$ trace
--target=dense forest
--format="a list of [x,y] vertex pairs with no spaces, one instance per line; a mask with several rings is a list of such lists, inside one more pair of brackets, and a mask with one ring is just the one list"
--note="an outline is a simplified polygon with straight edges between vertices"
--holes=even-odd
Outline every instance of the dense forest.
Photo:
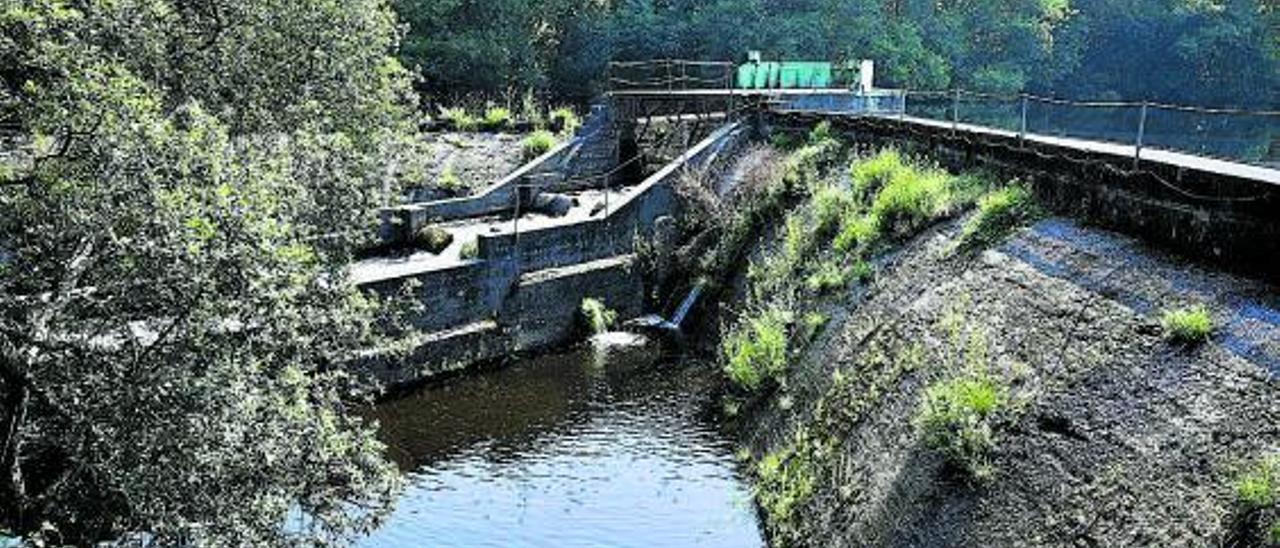
[[437,97],[513,95],[528,90],[554,98],[584,100],[601,89],[608,61],[665,58],[738,61],[752,48],[774,58],[837,60],[869,58],[880,64],[879,85],[917,89],[959,88],[998,93],[1028,92],[1068,98],[1146,100],[1217,106],[1280,106],[1280,6],[1272,0],[600,0],[399,0],[397,8],[408,27],[401,56],[406,65],[422,70],[424,92]]

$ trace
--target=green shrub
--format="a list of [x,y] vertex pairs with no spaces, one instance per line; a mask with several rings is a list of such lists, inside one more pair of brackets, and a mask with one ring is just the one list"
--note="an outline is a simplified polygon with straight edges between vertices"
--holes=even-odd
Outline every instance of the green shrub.
[[812,200],[815,225],[815,232],[819,234],[829,234],[831,230],[835,229],[844,218],[850,215],[854,205],[853,197],[849,190],[841,186],[829,185],[821,188],[814,194]]
[[842,268],[834,262],[828,261],[819,266],[818,270],[809,276],[806,281],[806,286],[810,292],[820,295],[829,294],[844,289],[848,284],[852,272]]
[[593,298],[587,298],[582,301],[580,309],[584,322],[591,333],[596,334],[606,333],[614,326],[617,320],[617,313],[609,308],[602,302]]
[[725,370],[730,380],[739,388],[748,392],[755,392],[771,381],[779,381],[787,368],[788,334],[787,328],[791,314],[775,309],[769,309],[757,317],[744,319],[724,338],[723,351],[726,361]]
[[801,451],[796,449],[797,443],[765,456],[757,465],[757,476],[756,497],[771,527],[783,526],[792,519],[794,512],[812,496],[816,486],[815,471],[810,459]]
[[453,243],[454,237],[451,233],[441,228],[434,226],[426,226],[417,230],[414,234],[413,240],[415,247],[425,250],[433,254],[438,254],[445,250]]
[[549,116],[550,127],[562,135],[573,135],[581,125],[581,120],[571,108],[567,107],[561,107],[552,111]]
[[1244,470],[1234,483],[1236,502],[1242,515],[1238,521],[1240,529],[1237,533],[1246,544],[1275,547],[1280,545],[1280,454],[1260,460]]
[[852,270],[852,275],[855,280],[865,283],[871,280],[874,276],[874,268],[871,263],[864,260],[860,260],[854,263]]
[[520,116],[536,129],[541,130],[546,129],[547,125],[547,121],[542,108],[532,90],[527,90],[522,96],[520,108]]
[[522,141],[522,155],[525,161],[530,161],[539,157],[553,149],[558,143],[556,136],[549,131],[539,130],[532,133]]
[[834,242],[835,249],[845,253],[851,253],[863,248],[868,247],[879,238],[879,218],[870,214],[846,217],[844,222]]
[[439,189],[450,194],[457,195],[465,192],[465,185],[457,174],[452,164],[448,164],[443,170],[437,178],[436,185]]
[[784,132],[780,132],[770,137],[770,144],[775,148],[785,151],[789,151],[797,148],[800,144],[800,140],[793,134]]
[[965,225],[958,246],[967,249],[976,249],[993,245],[1003,239],[1011,231],[1039,215],[1038,210],[1029,191],[1021,185],[1015,185],[988,192],[978,200],[977,212]]
[[825,326],[826,326],[830,319],[827,315],[816,311],[812,311],[805,314],[801,323],[801,331],[799,339],[805,343],[812,342]]
[[447,121],[454,130],[462,132],[470,132],[479,129],[481,121],[469,114],[464,108],[458,107],[442,109],[440,118]]
[[865,199],[888,183],[892,176],[899,171],[907,168],[902,156],[896,149],[888,148],[871,157],[855,160],[850,169],[850,177],[855,193]]
[[1208,308],[1200,304],[1194,307],[1165,311],[1162,316],[1162,324],[1167,338],[1172,341],[1188,344],[1202,343],[1208,340],[1215,329],[1214,322]]
[[973,373],[968,375],[937,383],[926,389],[923,403],[917,418],[928,445],[941,452],[949,465],[964,472],[973,480],[984,481],[994,477],[994,469],[990,457],[996,446],[995,420],[1009,405],[1005,386],[985,373]]
[[921,228],[945,213],[950,208],[949,175],[942,171],[907,168],[898,171],[891,176],[889,181],[876,196],[871,207],[871,212],[878,220],[883,233],[899,238],[914,234]]
[[836,140],[830,121],[822,121],[815,126],[811,131],[808,137],[808,143],[812,145],[820,145],[827,142]]
[[796,212],[787,216],[783,231],[783,248],[785,260],[792,266],[797,265],[810,250],[814,242],[813,232],[808,225],[803,214]]
[[501,130],[511,127],[514,120],[514,116],[510,109],[503,107],[491,107],[486,110],[483,120],[483,127],[488,130],[493,131]]
[[459,251],[461,259],[466,260],[476,259],[479,255],[478,238],[473,238],[473,239],[464,244]]

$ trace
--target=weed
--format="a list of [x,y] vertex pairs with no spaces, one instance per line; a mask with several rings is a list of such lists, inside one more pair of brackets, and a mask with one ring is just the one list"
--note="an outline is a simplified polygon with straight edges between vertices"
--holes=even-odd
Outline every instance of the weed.
[[799,339],[807,343],[812,342],[827,324],[831,320],[827,315],[816,311],[812,311],[805,314],[801,323],[801,331]]
[[869,214],[861,216],[847,217],[833,244],[837,250],[846,253],[852,253],[858,250],[867,248],[879,238],[880,230],[879,218],[874,215]]
[[854,279],[862,283],[869,282],[874,276],[874,268],[871,263],[864,260],[858,260],[852,268],[851,273]]
[[546,117],[543,114],[543,110],[536,97],[532,89],[525,91],[521,98],[520,111],[520,116],[531,124],[534,129],[541,130],[546,129],[547,123]]
[[986,481],[995,476],[990,456],[997,444],[994,422],[1009,406],[1006,386],[981,370],[959,377],[934,384],[926,389],[923,404],[916,418],[928,445],[940,451],[949,465],[966,473],[971,480]]
[[849,215],[853,208],[854,202],[853,197],[847,188],[835,185],[828,185],[819,189],[812,197],[815,232],[824,235],[836,228],[842,220]]
[[567,107],[561,107],[552,111],[549,116],[550,127],[561,135],[573,135],[581,125],[581,120],[571,108]]
[[743,319],[732,329],[723,342],[723,352],[726,360],[725,371],[732,382],[743,391],[754,392],[760,389],[768,382],[780,381],[787,368],[788,336],[787,328],[792,314],[776,309],[768,309],[754,318],[750,317]]
[[531,161],[547,153],[557,145],[557,139],[555,135],[548,131],[544,130],[539,130],[532,133],[522,141],[522,157],[526,162]]
[[1213,319],[1208,309],[1203,305],[1198,305],[1194,307],[1165,311],[1162,316],[1162,325],[1169,340],[1186,344],[1196,344],[1205,342],[1210,338],[1215,328]]
[[793,150],[800,145],[800,141],[793,135],[789,133],[781,133],[781,132],[774,135],[770,138],[770,144],[776,148],[785,151]]
[[437,178],[436,185],[440,190],[452,195],[458,195],[464,192],[465,185],[456,172],[452,164],[448,164],[443,170]]
[[492,131],[497,131],[509,128],[513,124],[514,118],[513,114],[510,109],[503,107],[491,107],[486,110],[482,123],[485,129]]
[[897,237],[904,237],[913,234],[928,223],[946,213],[950,206],[949,180],[950,176],[940,171],[910,168],[900,170],[893,174],[888,182],[876,196],[871,207],[871,212],[879,221],[879,225],[885,234]]
[[580,309],[584,322],[592,334],[599,334],[608,332],[614,325],[617,320],[617,313],[609,308],[601,301],[593,298],[585,298],[581,304]]
[[828,121],[822,121],[815,126],[811,131],[808,137],[808,143],[811,145],[821,145],[825,143],[835,141],[835,138],[831,123]]
[[478,258],[479,254],[478,239],[473,239],[463,244],[459,251],[461,260],[470,260]]
[[972,250],[989,247],[1003,239],[1010,231],[1036,217],[1039,213],[1031,195],[1025,187],[1017,184],[988,192],[978,200],[977,212],[965,225],[958,244],[959,248]]
[[852,272],[841,267],[832,260],[821,264],[817,270],[806,279],[806,286],[810,292],[820,295],[830,294],[845,288],[848,284]]
[[1237,478],[1234,485],[1236,503],[1241,514],[1237,523],[1239,530],[1235,532],[1249,545],[1270,546],[1280,546],[1280,454],[1261,459],[1243,471]]
[[769,454],[762,458],[757,467],[758,480],[757,487],[757,498],[770,524],[776,527],[789,522],[797,508],[804,504],[812,495],[816,486],[816,482],[813,464],[802,449],[803,441],[798,441],[789,446]]
[[451,233],[441,228],[434,226],[427,226],[421,228],[415,232],[413,240],[416,246],[433,254],[439,254],[447,248],[453,243],[454,237]]
[[481,121],[469,114],[464,108],[458,107],[441,109],[440,118],[448,122],[454,130],[462,132],[471,132],[480,128]]
[[902,156],[896,149],[887,148],[870,158],[856,160],[850,168],[850,176],[854,191],[860,198],[867,198],[889,182],[890,178],[899,171],[907,168]]

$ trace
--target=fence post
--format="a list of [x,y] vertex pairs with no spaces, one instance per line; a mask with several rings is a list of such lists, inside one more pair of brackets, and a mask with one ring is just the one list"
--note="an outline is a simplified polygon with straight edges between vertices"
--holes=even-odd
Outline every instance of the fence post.
[[666,67],[666,78],[668,86],[668,91],[674,90],[673,81],[672,60],[668,58],[665,63]]
[[955,134],[958,130],[958,115],[960,91],[957,89],[953,91],[952,125],[952,133]]
[[1140,166],[1141,154],[1144,143],[1145,135],[1145,131],[1148,113],[1149,105],[1148,101],[1143,101],[1141,107],[1141,111],[1136,139],[1134,163],[1135,170]]
[[1019,136],[1019,143],[1020,147],[1025,147],[1025,140],[1027,132],[1028,122],[1028,104],[1029,102],[1027,94],[1023,93],[1021,96],[1021,122]]
[[901,96],[901,107],[899,113],[899,119],[900,123],[905,123],[905,119],[907,107],[907,102],[909,93],[909,89],[903,88]]

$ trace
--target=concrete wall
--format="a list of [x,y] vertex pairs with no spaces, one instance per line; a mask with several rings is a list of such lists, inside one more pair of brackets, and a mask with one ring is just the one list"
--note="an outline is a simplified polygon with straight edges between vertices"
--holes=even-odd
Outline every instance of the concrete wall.
[[[836,126],[857,142],[873,146],[892,144],[925,152],[954,170],[985,168],[1029,182],[1038,198],[1056,211],[1089,220],[1213,263],[1216,267],[1263,276],[1273,281],[1280,279],[1280,186],[1269,182],[1144,160],[1135,171],[1132,157],[1082,151],[1068,147],[1032,142],[1020,143],[1016,136],[972,134],[881,118],[861,117],[836,117]],[[766,116],[767,126],[803,126],[818,119],[795,114]]]
[[578,334],[578,310],[584,298],[598,298],[625,319],[643,314],[644,281],[635,269],[634,245],[637,234],[648,234],[660,216],[676,214],[677,204],[671,184],[690,169],[718,169],[748,138],[747,130],[735,123],[716,132],[637,187],[604,217],[524,232],[519,235],[482,235],[479,239],[479,259],[467,263],[371,283],[363,286],[385,295],[397,294],[407,283],[416,283],[424,312],[413,319],[415,350],[406,358],[385,353],[368,356],[356,368],[392,386],[421,381],[518,352],[536,350],[566,343]]
[[605,180],[602,176],[610,173],[618,164],[616,137],[612,130],[612,122],[608,109],[596,108],[583,126],[571,140],[561,143],[540,157],[526,164],[503,179],[478,193],[470,196],[386,208],[381,211],[380,238],[387,243],[405,242],[416,230],[429,223],[493,215],[512,210],[515,205],[518,185],[540,184],[543,191],[562,192],[603,186]]

